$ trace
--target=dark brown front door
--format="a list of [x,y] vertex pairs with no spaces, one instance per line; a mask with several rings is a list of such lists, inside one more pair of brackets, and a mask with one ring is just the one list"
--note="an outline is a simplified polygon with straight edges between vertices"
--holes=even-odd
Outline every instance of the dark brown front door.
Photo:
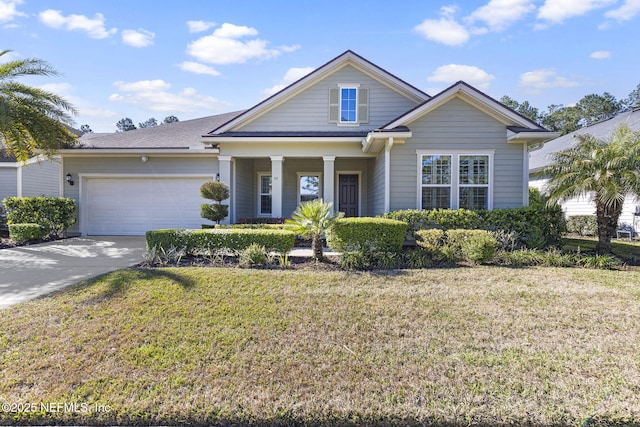
[[358,190],[359,185],[358,180],[358,175],[354,174],[344,175],[340,174],[339,177],[339,204],[338,208],[340,212],[344,212],[346,217],[355,217],[359,216],[358,207],[358,203],[359,199]]

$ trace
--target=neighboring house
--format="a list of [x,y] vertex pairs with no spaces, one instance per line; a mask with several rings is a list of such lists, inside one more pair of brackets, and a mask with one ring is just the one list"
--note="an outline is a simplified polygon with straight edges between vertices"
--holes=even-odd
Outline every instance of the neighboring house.
[[82,148],[61,151],[64,176],[69,176],[74,185],[64,183],[64,196],[76,198],[79,205],[79,220],[74,231],[84,234],[142,234],[149,229],[165,227],[198,227],[205,222],[200,216],[199,186],[206,180],[219,179],[229,185],[231,191],[228,223],[243,217],[289,217],[301,201],[321,197],[349,216],[372,216],[399,209],[463,208],[482,209],[517,207],[528,204],[528,168],[529,150],[556,136],[465,83],[459,82],[432,97],[351,51],[347,51],[288,87],[246,111],[226,114],[103,136],[95,135],[81,138]]
[[[576,136],[583,134],[590,134],[600,139],[607,140],[616,128],[622,124],[626,124],[636,131],[640,131],[640,109],[620,114],[610,119],[578,130],[548,142],[539,150],[532,152],[529,163],[531,176],[530,181],[531,186],[539,189],[544,193],[548,178],[536,176],[536,173],[552,162],[551,154],[573,147],[577,141]],[[572,199],[562,204],[566,216],[583,215],[595,215],[595,204],[591,194],[587,196]],[[621,224],[635,225],[637,232],[640,221],[635,214],[640,203],[632,194],[626,196],[619,222]]]
[[56,158],[48,160],[42,156],[31,157],[26,163],[18,162],[12,157],[0,154],[0,205],[4,198],[19,196],[60,196],[63,191],[60,172],[61,174],[60,160]]

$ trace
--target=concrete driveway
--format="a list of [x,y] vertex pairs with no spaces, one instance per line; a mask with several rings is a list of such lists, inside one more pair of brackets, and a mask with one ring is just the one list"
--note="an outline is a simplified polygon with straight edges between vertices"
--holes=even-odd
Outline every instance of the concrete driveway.
[[95,237],[72,238],[39,244],[0,250],[0,308],[52,292],[86,279],[115,270],[128,267],[141,262],[145,247],[144,236],[123,236]]

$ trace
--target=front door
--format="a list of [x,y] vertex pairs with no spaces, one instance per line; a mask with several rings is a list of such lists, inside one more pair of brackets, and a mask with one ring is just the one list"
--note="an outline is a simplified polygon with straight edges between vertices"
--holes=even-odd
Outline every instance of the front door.
[[359,216],[359,211],[358,207],[359,203],[359,196],[358,192],[359,184],[358,180],[359,176],[356,174],[339,174],[339,203],[338,210],[345,213],[345,217],[355,217]]

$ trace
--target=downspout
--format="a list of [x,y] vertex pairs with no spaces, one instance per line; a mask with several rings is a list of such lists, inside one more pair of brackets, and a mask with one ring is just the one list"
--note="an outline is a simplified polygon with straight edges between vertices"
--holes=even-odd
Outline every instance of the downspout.
[[384,212],[389,214],[390,210],[390,155],[391,149],[394,143],[394,137],[389,137],[385,145],[385,167],[384,172],[385,176],[384,183],[385,181],[384,191]]
[[523,163],[523,206],[529,206],[529,192],[528,188],[529,178],[529,148],[527,143],[523,143],[523,158],[524,156]]

